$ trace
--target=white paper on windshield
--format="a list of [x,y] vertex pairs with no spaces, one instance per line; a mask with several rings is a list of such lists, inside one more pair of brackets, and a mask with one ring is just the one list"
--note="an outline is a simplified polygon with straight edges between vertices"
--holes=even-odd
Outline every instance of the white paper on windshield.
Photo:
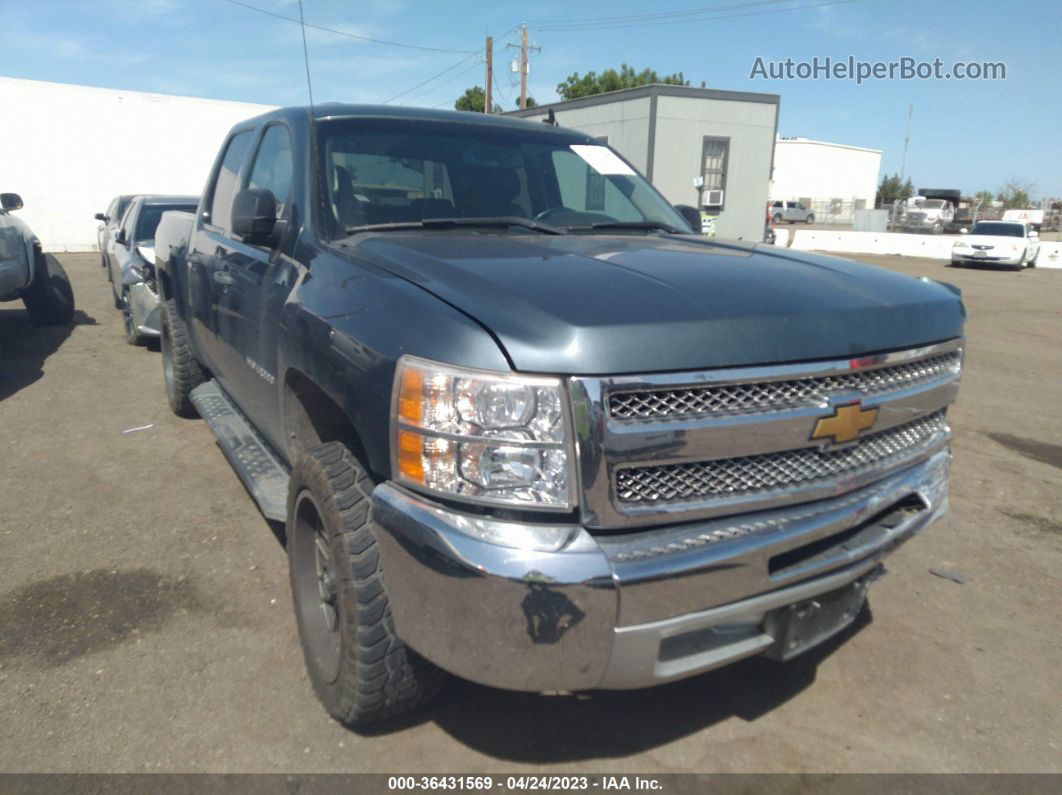
[[574,144],[569,147],[592,168],[602,175],[634,175],[634,171],[611,150],[606,147],[595,145],[578,145]]

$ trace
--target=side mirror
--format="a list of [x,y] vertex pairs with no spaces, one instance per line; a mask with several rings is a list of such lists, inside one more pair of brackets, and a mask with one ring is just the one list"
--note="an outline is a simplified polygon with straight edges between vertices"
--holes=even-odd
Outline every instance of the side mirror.
[[128,246],[128,241],[126,233],[124,228],[119,228],[115,233],[114,237],[114,241],[118,244],[124,246]]
[[97,213],[92,217],[96,220],[106,223],[108,219],[106,215],[102,213]]
[[23,207],[23,201],[19,194],[13,193],[0,193],[0,209],[7,211],[18,210]]
[[702,222],[700,213],[695,207],[688,205],[675,205],[675,210],[679,212],[695,234],[700,234],[702,230]]
[[244,242],[262,245],[267,243],[276,225],[276,199],[270,190],[251,188],[240,191],[234,198],[232,210],[232,233]]
[[960,234],[964,234],[964,235],[968,233],[968,229],[965,227],[959,229]]

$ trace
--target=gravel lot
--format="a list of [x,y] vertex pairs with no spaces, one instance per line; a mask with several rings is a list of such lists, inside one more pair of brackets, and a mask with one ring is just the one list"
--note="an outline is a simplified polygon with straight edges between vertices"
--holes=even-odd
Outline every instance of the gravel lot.
[[[72,329],[34,329],[18,303],[0,307],[0,545],[0,771],[250,771],[497,772],[546,769],[616,772],[841,771],[1062,771],[1062,610],[1062,271],[957,270],[927,259],[864,258],[903,272],[948,280],[962,286],[969,312],[967,368],[960,401],[950,415],[955,434],[951,514],[891,557],[888,575],[872,588],[872,616],[837,642],[784,666],[755,659],[678,684],[640,692],[548,697],[509,693],[455,681],[436,705],[405,724],[371,735],[353,733],[332,722],[318,705],[304,672],[291,610],[284,551],[200,421],[181,421],[167,410],[158,352],[126,346],[97,254],[59,256],[72,278],[80,312]],[[931,568],[956,573],[963,584],[930,574]]]

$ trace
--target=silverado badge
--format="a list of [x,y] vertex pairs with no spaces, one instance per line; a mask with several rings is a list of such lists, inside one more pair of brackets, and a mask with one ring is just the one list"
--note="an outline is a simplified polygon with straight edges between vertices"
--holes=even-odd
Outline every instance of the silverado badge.
[[833,443],[838,444],[853,441],[864,431],[872,428],[876,421],[879,412],[878,408],[868,409],[863,409],[860,403],[856,402],[836,407],[832,416],[820,418],[817,422],[811,435],[811,439],[831,439]]

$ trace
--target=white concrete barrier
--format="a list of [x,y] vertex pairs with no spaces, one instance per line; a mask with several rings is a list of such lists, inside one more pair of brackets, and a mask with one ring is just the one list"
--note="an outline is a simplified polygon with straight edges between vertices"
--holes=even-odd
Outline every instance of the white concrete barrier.
[[[901,233],[883,233],[819,230],[795,230],[790,247],[794,249],[842,253],[860,253],[884,255],[897,255],[950,260],[952,245],[959,235],[924,235]],[[1048,268],[1062,268],[1062,242],[1042,242],[1037,266]],[[779,241],[777,245],[786,245]]]
[[790,235],[790,230],[777,228],[775,230],[775,245],[781,247],[786,247],[789,245]]

